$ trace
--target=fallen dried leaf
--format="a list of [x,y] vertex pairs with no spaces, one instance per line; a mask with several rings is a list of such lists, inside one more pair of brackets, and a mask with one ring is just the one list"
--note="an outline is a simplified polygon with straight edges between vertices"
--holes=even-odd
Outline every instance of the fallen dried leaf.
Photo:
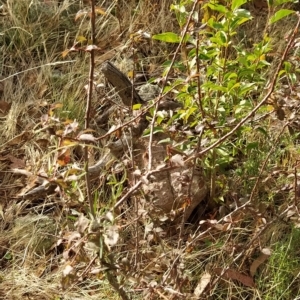
[[184,160],[182,155],[178,154],[175,155],[170,158],[170,160],[174,166],[178,166],[183,167],[184,165]]
[[26,164],[24,160],[22,159],[17,158],[10,154],[9,153],[6,157],[11,161],[10,168],[22,169],[26,167]]
[[10,140],[2,145],[1,146],[1,147],[8,146],[18,146],[18,147],[22,146],[25,142],[30,140],[32,137],[32,132],[26,131],[23,132]]
[[194,294],[196,297],[200,297],[209,283],[210,283],[211,277],[211,275],[209,273],[205,272],[201,277],[199,282],[196,287],[194,291]]
[[78,138],[80,141],[91,142],[96,142],[97,139],[92,135],[90,134],[80,134],[82,135],[78,136]]
[[5,101],[0,100],[0,117],[3,117],[7,115],[10,109],[12,104]]
[[216,274],[220,276],[222,274],[222,277],[223,279],[227,280],[229,279],[236,280],[248,287],[255,287],[255,282],[254,284],[253,278],[247,275],[242,274],[239,272],[235,270],[231,269],[227,269],[224,273],[223,275],[222,273],[224,269],[220,268],[215,268],[214,271]]
[[57,164],[61,166],[64,166],[68,164],[69,162],[70,164],[71,159],[70,157],[71,151],[68,147],[67,149],[63,150],[59,155],[57,158]]
[[103,233],[104,239],[104,241],[107,247],[109,248],[113,246],[118,242],[119,236],[118,227],[116,225],[112,225],[112,226],[107,227],[104,234]]

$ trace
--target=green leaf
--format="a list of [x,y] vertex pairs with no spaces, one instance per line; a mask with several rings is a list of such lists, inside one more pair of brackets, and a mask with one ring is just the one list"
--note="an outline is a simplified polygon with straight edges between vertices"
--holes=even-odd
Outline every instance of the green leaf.
[[206,88],[210,90],[216,91],[227,92],[227,88],[225,87],[223,87],[212,82],[206,82],[208,83],[204,83],[202,86],[204,87],[202,88]]
[[297,82],[297,78],[295,73],[289,73],[291,74],[287,74],[289,79],[293,84]]
[[232,83],[235,81],[231,81],[228,85],[229,92],[230,91],[236,89],[239,87],[240,87],[241,84],[238,82],[232,85]]
[[223,157],[229,157],[229,153],[223,148],[217,148],[215,149],[217,153],[218,154]]
[[133,110],[139,110],[141,108],[142,104],[137,104],[133,105]]
[[[153,132],[153,134],[158,133],[164,132],[163,128],[159,127],[154,127]],[[146,129],[143,134],[143,137],[149,137],[151,132],[150,129]]]
[[[280,4],[288,3],[292,2],[292,3],[296,1],[290,0],[275,0],[275,5],[282,5]],[[268,0],[271,5],[271,2],[274,2],[270,0]]]
[[155,35],[152,36],[152,39],[158,40],[169,43],[179,43],[181,39],[180,36],[172,32],[166,32],[164,33],[163,33]]
[[8,260],[12,260],[13,256],[12,253],[8,252],[6,252],[6,254],[4,256],[5,259]]
[[251,13],[247,10],[243,9],[237,9],[234,13],[235,16],[241,19],[242,18],[248,19],[246,20],[252,19]]
[[239,93],[240,97],[241,96],[252,90],[255,90],[256,83],[244,83],[241,87]]
[[216,4],[208,4],[208,5],[212,10],[217,11],[221,13],[225,14],[229,11],[228,10],[225,6]]
[[293,13],[295,13],[295,11],[286,9],[282,9],[278,11],[270,18],[269,24],[272,24]]
[[255,129],[260,132],[268,138],[270,137],[268,133],[265,129],[261,127],[259,127],[255,128]]
[[285,70],[281,70],[278,74],[278,78],[280,78],[287,73],[286,72]]
[[287,73],[291,71],[292,66],[291,63],[286,61],[285,63],[284,61],[284,68]]
[[247,144],[246,147],[247,151],[249,151],[253,149],[256,149],[257,150],[259,145],[258,142],[251,142]]
[[232,11],[236,9],[237,8],[238,8],[247,2],[247,0],[233,0],[231,5],[231,9]]
[[215,30],[220,30],[224,29],[224,25],[221,23],[220,22],[216,22],[214,18],[210,18],[207,22],[208,23],[206,24],[212,28],[217,29]]
[[160,140],[157,144],[161,144],[165,143],[170,144],[172,142],[170,138],[168,138]]

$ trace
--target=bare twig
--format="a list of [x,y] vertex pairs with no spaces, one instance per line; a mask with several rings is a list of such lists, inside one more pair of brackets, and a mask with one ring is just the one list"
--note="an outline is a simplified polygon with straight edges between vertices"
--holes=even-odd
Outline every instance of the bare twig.
[[[94,81],[94,76],[95,58],[94,49],[90,49],[90,61],[89,82],[88,86],[87,99],[85,117],[85,129],[89,129],[90,114],[92,98],[93,87]],[[87,196],[89,204],[91,216],[95,217],[95,214],[92,195],[91,188],[89,168],[89,147],[85,144],[84,150],[85,172],[85,177],[87,192]],[[95,45],[95,1],[91,0],[91,33],[92,45]]]
[[199,37],[199,33],[197,33],[196,53],[196,59],[197,77],[197,82],[198,100],[198,105],[201,113],[202,119],[205,119],[205,112],[203,108],[202,102],[201,87],[200,67],[199,56],[199,45],[200,41]]

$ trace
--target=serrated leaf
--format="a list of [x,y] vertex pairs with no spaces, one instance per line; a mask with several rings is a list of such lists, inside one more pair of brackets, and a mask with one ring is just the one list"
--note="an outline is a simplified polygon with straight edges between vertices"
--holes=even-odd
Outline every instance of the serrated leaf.
[[278,21],[293,13],[295,13],[295,11],[286,9],[282,9],[278,11],[274,14],[275,15],[271,17],[269,23],[270,25],[277,22]]

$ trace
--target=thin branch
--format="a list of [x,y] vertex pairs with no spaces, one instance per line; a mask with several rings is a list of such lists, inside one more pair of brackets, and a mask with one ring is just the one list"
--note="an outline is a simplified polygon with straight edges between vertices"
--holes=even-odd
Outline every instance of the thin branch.
[[[85,117],[85,129],[89,128],[90,115],[92,96],[94,85],[94,74],[95,60],[95,56],[94,49],[90,49],[90,61],[89,82],[88,86],[87,99]],[[89,149],[88,145],[85,145],[84,150],[85,172],[85,177],[87,192],[87,196],[89,204],[91,216],[95,217],[94,205],[92,196],[90,179],[89,166]],[[91,35],[92,45],[95,45],[95,0],[91,0]]]

